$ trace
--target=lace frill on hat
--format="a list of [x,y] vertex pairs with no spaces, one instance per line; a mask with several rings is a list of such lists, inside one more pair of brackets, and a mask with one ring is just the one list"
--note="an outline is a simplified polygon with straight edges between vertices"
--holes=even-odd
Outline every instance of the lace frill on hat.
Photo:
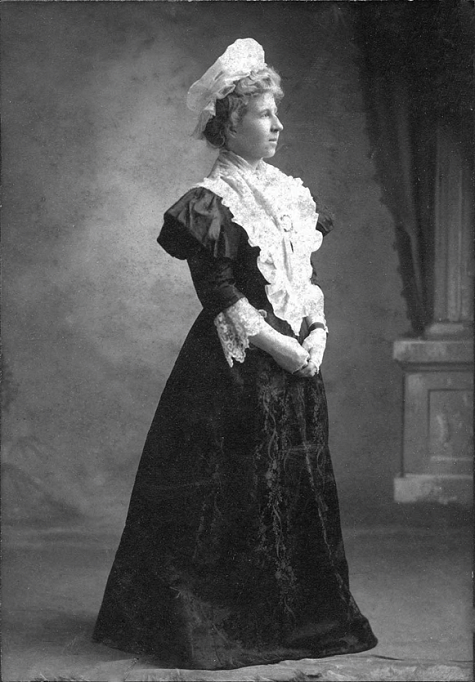
[[207,123],[216,113],[216,100],[221,99],[234,90],[237,81],[249,76],[265,67],[264,51],[260,44],[250,38],[235,40],[206,72],[200,79],[193,83],[188,92],[187,99],[187,105],[189,109],[199,115],[199,119],[192,136],[198,139],[203,139],[203,132]]

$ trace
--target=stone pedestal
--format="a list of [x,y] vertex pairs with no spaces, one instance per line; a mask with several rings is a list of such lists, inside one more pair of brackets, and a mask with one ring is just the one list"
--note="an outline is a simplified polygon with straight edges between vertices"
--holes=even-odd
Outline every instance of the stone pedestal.
[[471,505],[472,497],[473,444],[472,420],[473,412],[473,350],[471,340],[400,339],[394,343],[394,358],[401,366],[404,372],[404,402],[403,459],[400,476],[395,479],[395,501],[403,503],[412,503],[420,501],[434,501],[445,504],[452,502]]
[[434,310],[433,321],[427,328],[423,338],[397,340],[394,344],[394,358],[402,367],[404,375],[403,454],[400,476],[395,479],[395,501],[402,502],[435,501],[446,504],[453,502],[471,505],[473,496],[472,476],[473,472],[473,211],[474,191],[470,167],[459,144],[453,137],[450,130],[442,127],[438,130],[437,147],[437,158],[434,273]]

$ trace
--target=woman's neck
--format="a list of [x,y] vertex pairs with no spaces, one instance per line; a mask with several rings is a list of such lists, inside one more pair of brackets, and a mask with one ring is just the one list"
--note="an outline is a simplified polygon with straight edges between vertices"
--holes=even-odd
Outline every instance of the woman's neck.
[[227,149],[222,149],[220,152],[220,157],[236,166],[242,170],[255,171],[259,169],[263,163],[262,159],[259,159],[254,162],[250,162],[242,157],[231,150]]

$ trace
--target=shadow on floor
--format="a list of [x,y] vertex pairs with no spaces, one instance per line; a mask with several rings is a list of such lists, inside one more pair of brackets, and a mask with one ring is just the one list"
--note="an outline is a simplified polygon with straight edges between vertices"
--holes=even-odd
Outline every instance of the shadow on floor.
[[51,528],[10,527],[3,530],[3,651],[2,678],[4,682],[37,680],[146,681],[240,681],[304,682],[312,680],[471,680],[471,602],[472,534],[470,525],[453,523],[446,515],[442,522],[421,525],[347,526],[344,531],[353,594],[365,615],[369,618],[380,643],[371,653],[312,660],[294,661],[273,665],[218,672],[162,669],[159,661],[141,658],[92,643],[90,637],[118,540],[118,532],[100,533],[80,526]]

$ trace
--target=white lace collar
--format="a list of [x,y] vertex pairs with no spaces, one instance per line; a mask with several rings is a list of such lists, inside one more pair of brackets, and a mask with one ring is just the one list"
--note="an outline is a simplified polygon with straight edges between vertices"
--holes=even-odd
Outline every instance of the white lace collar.
[[302,180],[288,176],[273,166],[261,160],[255,169],[242,158],[230,151],[221,151],[209,176],[196,185],[210,190],[220,197],[223,203],[231,212],[236,223],[242,226],[247,233],[250,245],[261,248],[256,264],[267,282],[266,293],[276,315],[289,323],[295,333],[299,333],[302,319],[314,313],[315,299],[310,280],[312,273],[310,255],[321,246],[323,236],[316,228],[318,216],[315,204],[309,190],[302,185]]

